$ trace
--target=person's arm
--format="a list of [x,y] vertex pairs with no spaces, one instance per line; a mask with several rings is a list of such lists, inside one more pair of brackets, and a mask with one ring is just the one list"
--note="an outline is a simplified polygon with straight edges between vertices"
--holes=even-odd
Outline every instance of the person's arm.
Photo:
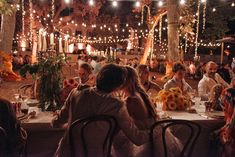
[[76,88],[74,89],[73,89],[67,98],[63,106],[60,111],[57,112],[54,118],[51,123],[52,127],[62,127],[62,125],[68,122],[69,114],[69,109],[72,101],[73,93],[78,89]]
[[163,90],[162,89],[159,85],[154,82],[150,81],[150,84],[151,88],[155,89],[157,91]]
[[202,81],[199,81],[198,87],[198,91],[199,97],[203,98],[201,99],[206,99],[207,98],[208,100],[209,94],[209,93],[206,88],[206,82],[201,80]]
[[217,80],[215,80],[219,82],[217,83],[219,83],[225,87],[226,88],[230,87],[229,86],[229,84],[225,81],[223,79],[219,74],[216,74],[216,76]]
[[138,120],[146,119],[148,116],[148,112],[144,104],[143,104],[144,102],[139,99],[137,98],[139,97],[134,97],[132,98],[133,97],[129,98],[126,100],[126,104],[127,108],[129,114],[133,119]]
[[134,144],[138,145],[138,146],[148,142],[149,140],[149,132],[147,131],[142,131],[138,129],[134,123],[133,119],[132,119],[128,113],[128,112],[124,104],[123,104],[118,113],[115,117],[117,121],[119,126],[124,133]]
[[164,84],[164,88],[163,86],[164,90],[169,90],[171,87],[170,82],[168,81]]

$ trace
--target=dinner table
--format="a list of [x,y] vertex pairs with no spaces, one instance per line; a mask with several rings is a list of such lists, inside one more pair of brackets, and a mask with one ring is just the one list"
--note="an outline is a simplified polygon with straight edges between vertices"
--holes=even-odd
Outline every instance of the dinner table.
[[[203,102],[198,105],[192,107],[197,112],[181,111],[165,111],[165,117],[167,117],[171,119],[178,119],[187,120],[195,122],[200,125],[201,129],[200,135],[199,136],[196,142],[195,146],[193,150],[192,157],[210,157],[211,149],[211,143],[212,133],[217,130],[219,129],[225,124],[224,119],[224,115],[223,111],[206,111],[204,104],[204,102]],[[186,134],[185,136],[186,130],[186,128],[176,127],[177,128],[172,130],[173,134],[180,140],[185,140]]]
[[[53,112],[42,112],[37,109],[37,113],[34,117],[23,119],[25,118],[21,118],[21,123],[22,127],[26,130],[28,134],[27,145],[27,152],[28,156],[37,157],[52,157],[55,152],[61,138],[62,138],[66,128],[54,128],[50,125],[53,118]],[[199,105],[192,106],[192,108],[195,108],[196,112],[192,113],[185,111],[163,111],[162,117],[163,119],[167,118],[172,119],[181,119],[193,121],[197,123],[201,126],[201,132],[199,137],[196,143],[193,153],[192,157],[208,157],[210,148],[210,136],[212,132],[218,129],[224,125],[223,112],[211,112],[206,112],[204,105],[201,104]],[[176,128],[178,129],[173,130],[173,134],[178,138],[183,140],[185,135],[181,128]]]

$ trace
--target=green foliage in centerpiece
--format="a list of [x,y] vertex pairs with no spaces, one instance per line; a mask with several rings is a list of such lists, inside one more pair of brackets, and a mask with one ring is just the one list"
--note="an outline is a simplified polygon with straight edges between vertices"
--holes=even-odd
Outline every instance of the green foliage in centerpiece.
[[62,67],[65,60],[64,56],[59,55],[57,56],[52,56],[42,59],[39,60],[39,62],[33,65],[25,65],[25,66],[21,68],[20,73],[21,76],[25,77],[27,73],[31,74],[34,77],[38,78],[39,83],[37,86],[38,96],[40,104],[39,108],[40,107],[44,110],[55,110],[61,107],[60,95],[62,76]]

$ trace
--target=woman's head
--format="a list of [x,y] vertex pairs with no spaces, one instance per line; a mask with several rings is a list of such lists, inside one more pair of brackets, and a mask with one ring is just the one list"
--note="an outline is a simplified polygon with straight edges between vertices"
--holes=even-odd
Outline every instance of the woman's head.
[[138,75],[137,71],[133,68],[129,66],[126,66],[127,71],[127,75],[126,84],[125,82],[124,86],[130,95],[135,95],[137,93],[139,94],[143,101],[148,111],[149,115],[150,116],[155,118],[156,116],[156,115],[153,104],[152,103],[144,88],[143,88]]
[[140,65],[139,65],[137,69],[141,82],[148,82],[149,80],[149,67],[146,65],[142,65],[144,64]]
[[178,79],[180,80],[184,79],[186,70],[183,64],[179,63],[175,63],[173,66],[172,71],[174,72],[174,76]]
[[115,64],[108,64],[103,67],[98,74],[96,79],[96,83],[97,89],[101,91],[106,93],[110,93],[119,88],[122,87],[122,86],[125,82],[127,74],[127,72],[125,68]]
[[124,86],[128,91],[130,94],[134,94],[136,92],[137,88],[141,86],[140,80],[137,72],[135,69],[129,66],[124,67],[126,68],[127,72],[127,76],[126,81]]

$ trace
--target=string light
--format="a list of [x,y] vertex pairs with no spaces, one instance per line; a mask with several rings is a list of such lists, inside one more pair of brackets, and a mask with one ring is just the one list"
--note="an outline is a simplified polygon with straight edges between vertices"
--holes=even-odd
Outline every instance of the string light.
[[55,14],[55,0],[52,0],[51,3],[52,15],[53,18]]
[[158,3],[158,6],[161,7],[163,6],[163,1],[160,0]]
[[118,5],[117,1],[115,0],[113,0],[112,3],[112,4],[113,7],[117,7]]
[[30,9],[29,7],[30,17],[30,33],[29,31],[30,35],[30,39],[29,37],[30,41],[30,46],[32,46],[33,32],[33,20],[34,22],[33,15],[33,7],[32,0],[29,0],[29,5]]
[[135,6],[136,7],[140,7],[141,3],[138,1],[136,1]]
[[161,15],[159,22],[159,40],[161,44],[162,32],[162,17]]
[[24,37],[25,31],[25,15],[24,4],[24,0],[22,0],[21,6],[22,8],[22,34]]
[[185,4],[185,0],[180,0],[180,4],[183,5]]
[[89,4],[90,6],[94,6],[94,0],[89,0]]
[[202,0],[201,3],[202,1],[204,5],[203,12],[203,26],[202,30],[204,33],[206,22],[206,9],[207,5],[206,0]]
[[196,32],[195,45],[196,43],[195,50],[195,57],[199,56],[198,55],[197,53],[198,49],[198,42],[199,30],[200,16],[200,3],[201,5],[200,0],[198,0],[197,13],[197,23]]

